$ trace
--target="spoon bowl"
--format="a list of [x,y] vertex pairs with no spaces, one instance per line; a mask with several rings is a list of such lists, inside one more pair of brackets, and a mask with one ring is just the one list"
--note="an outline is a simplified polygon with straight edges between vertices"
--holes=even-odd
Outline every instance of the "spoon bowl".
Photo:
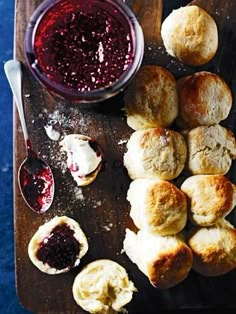
[[27,155],[23,162],[21,164],[18,171],[18,181],[21,193],[28,206],[36,213],[41,214],[47,211],[51,206],[54,196],[54,179],[52,171],[49,165],[43,160],[38,157],[37,153],[34,152],[29,137],[26,125],[22,96],[22,74],[21,63],[17,60],[9,60],[4,64],[4,69],[15,99],[22,127],[26,147]]

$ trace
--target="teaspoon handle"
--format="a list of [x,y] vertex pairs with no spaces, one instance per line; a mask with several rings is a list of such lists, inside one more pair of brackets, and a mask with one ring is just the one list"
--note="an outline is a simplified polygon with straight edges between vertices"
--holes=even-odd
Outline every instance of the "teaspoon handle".
[[21,63],[17,60],[9,60],[4,64],[4,68],[6,76],[8,80],[15,99],[19,115],[26,146],[28,146],[29,139],[24,112],[24,109],[22,97],[22,74]]

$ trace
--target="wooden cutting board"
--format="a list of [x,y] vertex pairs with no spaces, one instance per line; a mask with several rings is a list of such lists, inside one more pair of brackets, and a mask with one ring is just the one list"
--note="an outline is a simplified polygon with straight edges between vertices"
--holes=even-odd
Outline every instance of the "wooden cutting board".
[[[38,84],[32,76],[26,66],[24,66],[24,97],[26,116],[33,147],[52,167],[55,176],[56,190],[54,203],[50,210],[41,216],[37,215],[28,208],[23,200],[18,187],[17,176],[18,167],[25,156],[25,148],[17,111],[14,112],[14,212],[16,283],[19,300],[23,307],[36,313],[85,313],[73,300],[71,290],[74,278],[83,265],[98,258],[109,258],[124,266],[138,289],[132,301],[127,307],[130,313],[155,313],[161,309],[207,308],[211,307],[236,308],[235,289],[236,271],[214,278],[206,278],[191,271],[187,279],[171,289],[161,290],[153,288],[147,279],[122,251],[122,244],[126,227],[134,228],[129,215],[129,204],[126,199],[126,194],[130,181],[122,164],[122,156],[126,149],[126,143],[132,131],[127,125],[121,109],[123,102],[123,95],[121,94],[101,104],[87,105],[79,105],[57,100]],[[227,0],[193,1],[209,12],[216,20],[219,31],[219,49],[214,59],[208,64],[200,68],[186,67],[167,55],[162,45],[158,26],[153,32],[149,31],[154,22],[161,24],[162,1],[142,1],[138,0],[133,7],[145,31],[146,46],[143,64],[159,64],[170,70],[177,78],[204,69],[220,74],[230,86],[234,94],[234,108],[224,125],[230,127],[235,133],[236,109],[236,55],[236,0]],[[68,273],[54,276],[47,275],[41,272],[30,262],[27,252],[28,243],[39,226],[56,215],[65,215],[77,219],[89,240],[89,251],[78,268]],[[75,133],[86,134],[96,139],[104,149],[106,160],[106,166],[92,185],[79,189],[65,167],[65,156],[60,152],[58,142],[51,141],[45,133],[44,126],[50,117],[61,121],[64,134]],[[23,45],[26,26],[34,10],[41,1],[37,0],[26,1],[16,0],[15,41],[15,56],[25,65]],[[236,184],[235,162],[227,176]],[[231,222],[236,223],[236,215],[235,211],[228,217]],[[178,185],[183,178],[181,177],[174,181]]]

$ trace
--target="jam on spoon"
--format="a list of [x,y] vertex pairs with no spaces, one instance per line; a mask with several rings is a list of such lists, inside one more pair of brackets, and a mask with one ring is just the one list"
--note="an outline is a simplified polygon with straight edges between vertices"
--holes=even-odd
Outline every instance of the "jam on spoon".
[[5,72],[15,98],[17,107],[19,114],[27,151],[27,157],[22,163],[19,168],[18,177],[19,186],[24,199],[30,208],[37,213],[43,213],[48,210],[52,203],[54,194],[54,180],[52,171],[47,163],[39,158],[32,148],[27,129],[26,124],[22,99],[22,74],[21,65],[18,60],[10,60],[5,63],[4,68]]

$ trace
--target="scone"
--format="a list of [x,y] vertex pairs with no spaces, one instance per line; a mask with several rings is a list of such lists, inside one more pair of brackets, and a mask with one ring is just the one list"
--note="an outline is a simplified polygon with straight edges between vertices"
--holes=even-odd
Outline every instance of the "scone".
[[200,66],[210,61],[214,56],[218,47],[218,33],[217,26],[214,20],[206,11],[195,5],[189,6],[181,7],[171,12],[163,22],[161,28],[161,34],[165,48],[170,55],[178,59],[185,64],[195,66]]
[[159,127],[166,127],[172,124],[178,113],[178,100],[176,82],[175,78],[169,71],[162,67],[154,65],[149,65],[141,67],[141,68],[132,82],[126,90],[124,94],[124,108],[127,118],[127,123],[132,129],[136,130]]
[[185,141],[181,134],[173,130],[161,128],[152,128],[154,129],[139,130],[134,132],[127,143],[127,151],[124,155],[124,165],[127,169],[129,175],[131,179],[146,178],[157,178],[165,180],[171,180],[177,177],[182,171],[185,165],[187,154],[187,149]]
[[165,236],[153,235],[141,229],[137,234],[127,229],[124,241],[124,251],[133,263],[135,263],[138,267],[148,278],[151,284],[156,287],[166,289],[175,286],[186,278],[192,266],[192,261],[193,259],[191,250],[179,235],[173,236]]
[[118,312],[125,312],[124,306],[132,300],[133,292],[137,291],[132,281],[129,280],[126,270],[116,262],[106,259],[101,259],[90,263],[83,268],[75,278],[72,289],[74,299],[78,305],[79,305],[85,310],[91,313],[99,313],[108,314]]
[[67,165],[72,175],[78,186],[83,186],[88,185],[93,182],[96,178],[101,168],[103,157],[101,148],[98,143],[87,136],[79,134],[71,134],[64,137],[60,144],[62,148],[67,154]]
[[81,259],[86,253],[88,249],[88,244],[87,239],[79,224],[73,219],[66,216],[55,216],[54,218],[40,226],[30,241],[28,247],[28,255],[33,264],[42,272],[52,275],[67,272],[71,269],[79,265]]
[[185,226],[187,221],[187,207],[186,198],[183,192],[182,192],[173,184],[167,181],[156,179],[137,179],[132,181],[127,192],[127,199],[131,205],[130,215],[134,223],[139,229],[143,229],[154,235],[156,234],[163,235],[171,235],[176,234],[182,230]]
[[236,231],[230,223],[224,220],[223,220],[212,226],[208,227],[200,227],[192,231],[189,236],[188,243],[192,250],[193,254],[193,269],[202,275],[207,276],[217,276],[225,274],[232,270],[236,268]]
[[232,94],[230,89],[226,82],[219,76],[213,73],[202,71],[180,79],[177,82],[179,101],[179,113],[177,121],[179,126],[183,128],[192,128],[201,125],[209,125],[216,124],[227,118],[232,106]]
[[235,138],[232,132],[228,129],[217,124],[212,126],[200,126],[193,129],[186,133],[186,137],[188,149],[188,168],[192,174],[218,174],[225,175],[229,170],[232,164],[232,160],[236,158],[236,143]]
[[182,183],[181,189],[186,195],[188,200],[189,206],[189,215],[190,219],[194,224],[202,226],[209,226],[216,223],[220,218],[223,218],[231,212],[236,204],[236,187],[229,179],[224,176],[218,175],[196,175],[188,178]]

